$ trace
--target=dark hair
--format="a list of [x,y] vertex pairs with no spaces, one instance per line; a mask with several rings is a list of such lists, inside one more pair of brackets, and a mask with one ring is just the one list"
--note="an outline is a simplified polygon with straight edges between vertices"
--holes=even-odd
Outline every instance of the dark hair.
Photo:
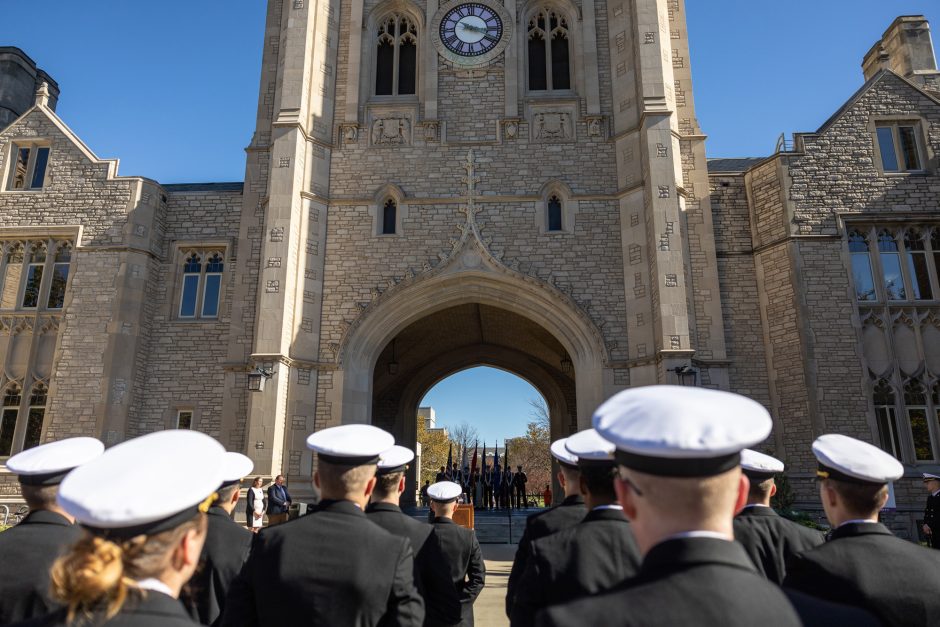
[[404,472],[394,472],[380,475],[377,475],[377,480],[373,492],[377,497],[382,498],[390,496],[397,492],[397,489]]
[[875,484],[847,482],[829,478],[827,480],[832,489],[836,491],[844,502],[845,508],[852,514],[858,517],[865,517],[873,515],[880,510],[887,488],[887,484]]
[[58,485],[42,486],[21,484],[21,493],[24,499],[31,510],[48,509],[56,505],[56,498],[58,491]]
[[240,485],[238,483],[218,489],[217,493],[217,498],[215,502],[219,504],[226,503],[230,501],[234,493],[240,489]]
[[771,477],[761,481],[752,479],[750,483],[749,494],[749,499],[754,500],[758,500],[765,501],[769,496],[774,484],[774,478]]
[[616,495],[614,487],[614,481],[615,465],[585,465],[580,468],[580,477],[592,497],[611,501],[616,500]]

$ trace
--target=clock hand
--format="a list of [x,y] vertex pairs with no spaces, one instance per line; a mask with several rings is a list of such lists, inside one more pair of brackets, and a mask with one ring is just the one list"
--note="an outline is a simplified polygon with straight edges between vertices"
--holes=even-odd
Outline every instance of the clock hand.
[[461,22],[459,24],[463,29],[479,33],[485,33],[486,29],[474,26]]

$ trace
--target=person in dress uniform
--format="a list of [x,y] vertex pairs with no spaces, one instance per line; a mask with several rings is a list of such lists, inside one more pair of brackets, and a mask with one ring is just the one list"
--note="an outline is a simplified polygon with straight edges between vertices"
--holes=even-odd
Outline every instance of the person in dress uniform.
[[456,524],[452,519],[461,490],[460,486],[446,481],[430,486],[428,492],[432,502],[431,507],[435,514],[434,527],[440,546],[450,570],[450,578],[458,594],[461,604],[461,627],[470,627],[474,626],[473,604],[485,585],[485,567],[480,546],[473,531]]
[[750,482],[747,504],[734,520],[734,530],[735,540],[741,543],[759,571],[773,583],[782,584],[786,573],[785,564],[794,554],[811,549],[823,543],[824,539],[822,533],[781,517],[770,506],[771,499],[776,492],[774,476],[784,470],[783,462],[769,455],[748,449],[741,452],[741,467]]
[[375,474],[380,454],[394,445],[394,438],[386,432],[371,425],[351,424],[321,430],[307,437],[307,447],[319,454],[313,480],[322,498],[312,513],[276,526],[267,528],[256,534],[248,560],[231,587],[221,621],[224,626],[290,625],[299,620],[305,624],[368,627],[379,625],[420,626],[424,619],[424,603],[413,583],[414,558],[411,544],[407,539],[394,536],[368,520],[364,511],[376,482]]
[[600,406],[593,416],[593,425],[601,437],[615,444],[618,473],[614,486],[643,558],[638,575],[612,590],[549,608],[537,614],[536,625],[548,626],[603,625],[610,627],[641,625],[648,627],[683,625],[734,627],[761,625],[784,627],[801,625],[800,619],[782,591],[759,575],[742,547],[733,541],[733,516],[746,502],[748,481],[740,471],[740,451],[767,438],[773,421],[761,404],[736,394],[700,388],[656,385],[636,388],[619,393]]
[[223,482],[217,491],[217,497],[208,510],[207,515],[208,526],[207,535],[200,559],[200,564],[194,576],[183,590],[180,597],[193,619],[205,625],[218,624],[231,583],[238,574],[248,556],[252,538],[251,532],[234,522],[232,515],[238,503],[241,480],[253,470],[253,463],[247,456],[233,451],[225,454],[223,470]]
[[461,607],[460,600],[450,578],[450,570],[443,554],[433,526],[419,522],[402,512],[399,505],[401,496],[406,488],[406,473],[408,466],[414,458],[414,452],[407,448],[397,445],[382,453],[378,465],[376,486],[371,496],[371,501],[366,510],[368,519],[395,536],[409,539],[414,553],[414,585],[425,601],[425,627],[433,627],[459,624],[461,619]]
[[584,499],[580,490],[580,474],[577,457],[566,449],[567,438],[563,438],[551,443],[550,452],[559,465],[557,478],[565,494],[565,499],[559,504],[549,509],[532,514],[527,517],[525,528],[517,548],[508,580],[505,604],[507,617],[511,617],[516,585],[526,568],[530,552],[531,543],[538,539],[575,525],[583,519],[587,512]]
[[178,599],[182,587],[190,579],[198,565],[207,530],[206,513],[222,480],[225,450],[215,439],[191,430],[165,430],[128,440],[105,451],[100,457],[73,470],[61,484],[57,503],[85,529],[81,538],[52,566],[51,577],[53,593],[64,607],[43,618],[21,624],[21,627],[83,627],[87,625],[115,627],[186,627],[196,625]]
[[923,473],[922,476],[925,487],[929,492],[924,513],[924,519],[922,531],[926,535],[928,548],[940,549],[940,474],[928,473]]
[[577,458],[580,469],[580,484],[588,512],[585,518],[578,524],[532,542],[526,568],[517,584],[511,619],[511,627],[529,627],[534,625],[536,611],[552,604],[562,603],[611,589],[636,574],[640,561],[640,555],[628,521],[614,491],[614,446],[591,428],[567,438],[565,446],[568,452]]
[[0,626],[47,614],[58,605],[49,596],[49,571],[56,558],[81,536],[81,529],[74,524],[74,519],[56,503],[56,496],[61,482],[71,470],[100,456],[105,446],[95,438],[81,437],[53,442],[28,449],[10,458],[6,464],[8,470],[18,475],[21,493],[31,512],[18,525],[0,534],[0,562],[11,567],[0,580]]
[[862,607],[876,615],[885,625],[911,627],[936,625],[940,612],[940,595],[936,589],[940,577],[940,554],[896,537],[877,519],[888,498],[887,483],[902,478],[905,469],[895,458],[873,445],[839,434],[820,436],[813,444],[813,452],[818,462],[819,495],[827,517],[833,529],[828,542],[793,559],[788,565],[784,586],[822,599]]
[[486,464],[482,475],[483,495],[483,508],[488,510],[494,508],[493,489],[493,468],[488,464]]
[[504,468],[501,485],[501,491],[504,508],[510,509],[515,506],[513,487],[514,474],[508,465]]

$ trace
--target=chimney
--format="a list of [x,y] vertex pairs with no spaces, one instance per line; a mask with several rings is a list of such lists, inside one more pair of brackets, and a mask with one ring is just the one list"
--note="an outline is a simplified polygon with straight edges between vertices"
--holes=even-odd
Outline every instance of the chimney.
[[865,56],[862,65],[865,81],[869,80],[882,69],[888,69],[904,77],[925,89],[940,92],[940,74],[938,70],[928,20],[922,15],[900,16],[895,20]]

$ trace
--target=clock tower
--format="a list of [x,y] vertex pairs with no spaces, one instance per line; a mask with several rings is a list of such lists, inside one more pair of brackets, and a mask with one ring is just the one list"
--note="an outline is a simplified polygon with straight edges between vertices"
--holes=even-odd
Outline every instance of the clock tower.
[[231,398],[225,413],[248,418],[228,421],[229,437],[244,442],[260,473],[289,473],[305,485],[313,464],[303,439],[314,430],[346,422],[370,422],[389,429],[403,445],[414,446],[414,414],[426,383],[473,364],[498,365],[526,377],[550,400],[553,438],[589,426],[591,411],[608,395],[628,386],[676,382],[676,372],[695,363],[703,383],[727,389],[725,342],[716,266],[703,137],[695,118],[683,0],[269,0],[256,129],[248,150],[243,217],[237,251],[238,276],[252,277],[252,296],[234,304],[233,319],[244,331],[231,337],[229,352],[234,364],[250,345],[250,363],[274,374],[243,409]]

